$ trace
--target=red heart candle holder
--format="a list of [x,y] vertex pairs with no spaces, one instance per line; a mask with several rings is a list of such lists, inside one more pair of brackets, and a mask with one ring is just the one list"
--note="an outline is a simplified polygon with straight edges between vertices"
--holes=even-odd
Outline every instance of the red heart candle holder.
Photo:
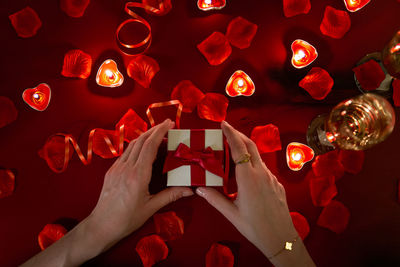
[[344,0],[344,2],[348,11],[351,12],[355,12],[361,9],[367,5],[371,0]]
[[24,90],[23,94],[22,95],[23,100],[32,108],[39,111],[43,111],[46,110],[49,104],[51,97],[51,91],[50,86],[44,83],[40,83],[37,87]]
[[234,97],[242,95],[245,96],[250,96],[254,94],[255,90],[255,86],[253,82],[249,76],[243,71],[239,70],[237,70],[230,78],[226,86],[226,92],[229,96]]
[[226,1],[224,0],[198,0],[197,3],[197,5],[199,9],[204,11],[215,10],[221,9],[225,7],[226,3]]
[[294,171],[298,171],[301,170],[305,163],[309,162],[310,161],[314,158],[314,150],[309,147],[303,144],[295,142],[293,142],[287,145],[286,154],[287,163],[289,168]]
[[318,56],[318,54],[316,48],[304,40],[298,39],[292,43],[291,47],[293,54],[292,59],[291,61],[293,66],[298,69],[303,68],[311,64]]
[[116,87],[121,86],[124,80],[124,79],[123,75],[119,72],[117,65],[117,64],[114,60],[109,59],[105,61],[104,61],[98,70],[96,77],[96,81],[98,85],[105,87]]

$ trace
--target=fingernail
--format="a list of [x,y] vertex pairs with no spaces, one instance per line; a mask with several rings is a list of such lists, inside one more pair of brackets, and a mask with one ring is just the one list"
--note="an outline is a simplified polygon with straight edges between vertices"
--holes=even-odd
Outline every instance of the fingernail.
[[204,197],[205,196],[205,192],[204,192],[203,188],[199,187],[196,189],[196,193],[201,196]]
[[170,123],[171,121],[169,118],[165,120],[164,123]]
[[192,190],[189,191],[188,189],[187,191],[183,191],[183,194],[182,192],[183,197],[188,197],[193,195],[194,194]]

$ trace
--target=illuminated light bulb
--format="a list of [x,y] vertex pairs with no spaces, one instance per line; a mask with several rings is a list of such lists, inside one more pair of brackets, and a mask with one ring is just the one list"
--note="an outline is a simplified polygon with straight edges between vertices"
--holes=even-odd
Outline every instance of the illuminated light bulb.
[[348,11],[353,12],[355,12],[361,9],[367,5],[371,0],[344,0],[345,5]]
[[318,54],[316,48],[304,40],[298,39],[292,43],[291,47],[293,55],[291,61],[293,66],[298,69],[303,68],[311,64],[318,56]]
[[46,110],[50,102],[51,96],[51,91],[50,86],[44,83],[42,83],[37,86],[37,87],[24,90],[22,97],[25,102],[26,103],[32,108],[38,111],[42,111]]
[[104,87],[116,87],[121,86],[124,80],[124,79],[123,75],[119,72],[116,62],[113,60],[109,59],[105,61],[104,61],[97,72],[96,79],[97,84]]
[[212,10],[216,10],[224,8],[226,4],[226,0],[198,0],[197,3],[197,5],[200,10],[207,11]]
[[234,72],[228,81],[226,87],[226,92],[229,96],[234,97],[242,95],[245,96],[249,96],[253,95],[255,91],[255,87],[254,83],[248,75],[244,72],[240,70],[236,70],[238,71]]
[[309,147],[303,144],[295,142],[291,142],[293,143],[288,144],[286,151],[286,155],[288,167],[293,171],[297,171],[301,170],[305,163],[306,163],[310,161],[314,158],[314,151]]

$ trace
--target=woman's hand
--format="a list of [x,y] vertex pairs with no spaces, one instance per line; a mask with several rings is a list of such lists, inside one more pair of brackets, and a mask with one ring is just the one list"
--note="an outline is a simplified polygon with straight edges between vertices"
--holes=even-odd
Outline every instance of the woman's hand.
[[193,195],[191,188],[179,187],[169,188],[155,195],[150,195],[148,188],[152,173],[152,165],[155,159],[159,147],[168,130],[174,127],[174,123],[167,120],[152,128],[130,143],[123,155],[119,157],[105,175],[103,187],[97,204],[91,214],[62,238],[27,262],[22,266],[77,266],[105,251],[120,240],[142,226],[153,214],[166,205],[180,198]]
[[293,251],[283,251],[275,256],[285,245],[286,241],[292,242],[298,235],[293,225],[287,204],[284,187],[278,181],[275,176],[271,173],[262,160],[254,142],[241,133],[236,130],[224,121],[221,126],[225,136],[231,149],[232,158],[236,161],[240,159],[246,154],[250,154],[251,157],[249,162],[236,165],[236,179],[238,187],[238,192],[237,199],[233,202],[229,200],[215,189],[206,187],[201,187],[196,190],[197,194],[204,198],[219,211],[251,242],[263,252],[266,257],[268,257],[275,266],[315,266],[307,252],[300,238],[293,244]]

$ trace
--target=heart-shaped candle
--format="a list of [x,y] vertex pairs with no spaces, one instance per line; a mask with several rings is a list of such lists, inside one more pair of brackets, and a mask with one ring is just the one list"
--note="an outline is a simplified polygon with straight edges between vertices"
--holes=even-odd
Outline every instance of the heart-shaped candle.
[[242,95],[245,96],[252,96],[255,91],[255,86],[253,82],[249,76],[243,71],[239,70],[236,70],[230,78],[226,86],[226,92],[229,96],[234,97]]
[[344,0],[344,2],[348,11],[353,12],[355,12],[361,9],[367,5],[371,0]]
[[22,95],[23,100],[32,108],[39,111],[44,111],[48,107],[51,97],[51,91],[50,86],[44,83],[40,83],[37,87],[24,90],[23,94]]
[[224,0],[198,0],[197,3],[198,8],[201,10],[205,11],[212,10],[216,10],[224,8],[226,4],[226,1]]
[[292,59],[291,61],[293,66],[298,69],[303,68],[311,64],[318,56],[318,54],[316,48],[304,40],[298,39],[292,43],[291,47],[293,54]]
[[295,142],[293,142],[287,145],[286,154],[287,163],[289,168],[294,171],[298,171],[301,170],[304,164],[310,161],[314,158],[314,151],[309,147],[303,144]]
[[123,75],[119,72],[117,65],[117,64],[114,60],[109,59],[105,61],[104,61],[98,70],[96,77],[96,81],[98,85],[105,87],[116,87],[121,86],[124,80],[124,79]]

